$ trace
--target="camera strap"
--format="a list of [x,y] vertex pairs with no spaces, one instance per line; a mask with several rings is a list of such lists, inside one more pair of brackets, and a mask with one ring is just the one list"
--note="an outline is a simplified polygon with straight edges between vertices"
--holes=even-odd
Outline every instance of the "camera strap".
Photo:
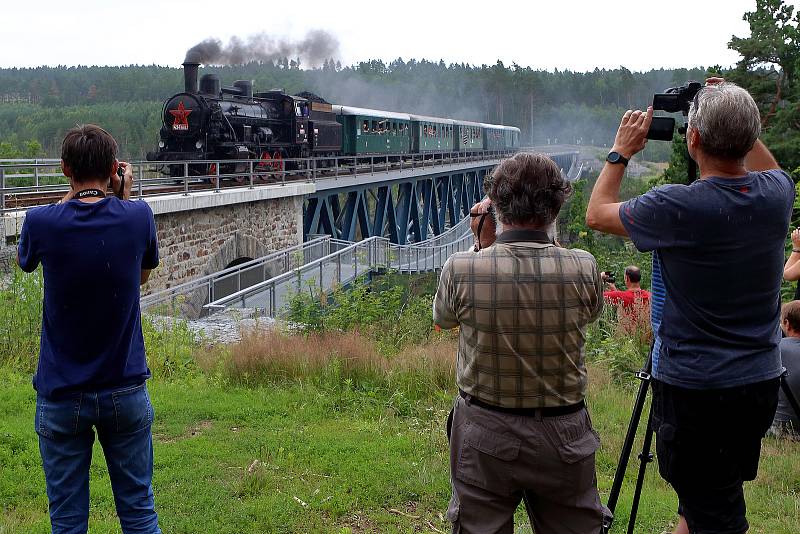
[[87,189],[76,192],[73,198],[79,199],[90,198],[105,198],[106,196],[105,192],[97,189]]

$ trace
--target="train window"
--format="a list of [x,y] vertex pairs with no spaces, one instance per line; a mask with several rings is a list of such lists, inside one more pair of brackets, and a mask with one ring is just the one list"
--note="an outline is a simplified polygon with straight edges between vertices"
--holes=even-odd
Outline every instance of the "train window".
[[369,121],[365,120],[364,120],[362,126],[362,132],[365,133],[365,134],[369,132]]

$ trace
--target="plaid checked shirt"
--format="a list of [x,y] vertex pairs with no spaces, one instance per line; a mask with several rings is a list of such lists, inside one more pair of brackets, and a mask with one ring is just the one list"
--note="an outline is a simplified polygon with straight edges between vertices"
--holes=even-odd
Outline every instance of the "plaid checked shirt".
[[444,328],[460,327],[457,361],[457,384],[460,389],[486,403],[507,408],[537,408],[570,405],[583,400],[588,380],[583,353],[586,325],[597,318],[603,306],[601,278],[594,257],[586,251],[566,249],[542,242],[542,232],[513,230],[504,232],[491,247],[475,252],[456,253],[444,264],[434,304],[434,322]]

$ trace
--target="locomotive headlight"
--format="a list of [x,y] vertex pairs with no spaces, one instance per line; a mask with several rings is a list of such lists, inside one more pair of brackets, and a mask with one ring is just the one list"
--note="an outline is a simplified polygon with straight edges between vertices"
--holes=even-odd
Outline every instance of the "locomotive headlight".
[[164,148],[165,146],[165,144],[163,140],[160,140],[158,144],[159,149],[160,148]]
[[200,150],[203,146],[203,142],[199,140],[198,140],[195,145],[196,149]]

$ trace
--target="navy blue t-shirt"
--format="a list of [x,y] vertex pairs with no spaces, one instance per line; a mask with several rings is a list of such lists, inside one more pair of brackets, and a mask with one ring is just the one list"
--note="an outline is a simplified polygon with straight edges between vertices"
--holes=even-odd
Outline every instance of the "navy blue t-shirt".
[[782,170],[752,172],[741,178],[710,177],[685,185],[665,185],[623,203],[620,208],[621,221],[639,251],[653,251],[653,323],[656,340],[653,362],[653,377],[666,383],[687,388],[725,388],[771,379],[780,375],[780,288],[783,271],[785,239],[790,219],[795,191],[792,179]]
[[149,205],[142,201],[122,201],[115,197],[107,197],[93,204],[72,200],[62,204],[34,208],[27,211],[18,247],[20,266],[24,271],[33,272],[41,262],[44,276],[44,301],[39,363],[32,383],[41,396],[55,397],[79,391],[100,390],[140,383],[149,378],[150,372],[146,364],[139,303],[141,270],[155,268],[159,261],[154,217]]

